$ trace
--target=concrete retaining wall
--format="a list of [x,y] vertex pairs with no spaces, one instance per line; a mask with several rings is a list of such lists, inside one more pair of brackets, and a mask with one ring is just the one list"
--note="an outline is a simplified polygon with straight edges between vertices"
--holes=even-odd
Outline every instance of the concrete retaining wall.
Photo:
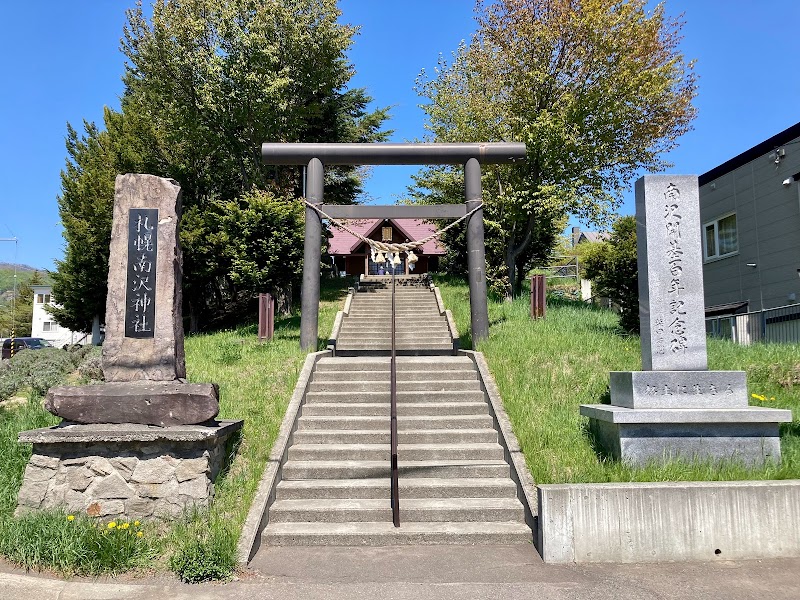
[[537,546],[546,563],[584,562],[640,562],[657,561],[750,559],[800,556],[800,480],[778,481],[706,482],[543,485],[538,487],[539,521]]

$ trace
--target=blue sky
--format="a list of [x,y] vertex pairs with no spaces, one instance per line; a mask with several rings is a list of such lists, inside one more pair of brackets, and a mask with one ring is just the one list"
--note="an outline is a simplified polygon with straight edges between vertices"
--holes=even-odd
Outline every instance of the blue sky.
[[[62,256],[63,246],[56,201],[65,157],[64,139],[67,121],[79,128],[83,119],[101,121],[103,105],[118,107],[124,58],[117,49],[127,8],[134,0],[42,0],[34,3],[22,2],[6,3],[0,45],[0,237],[18,237],[17,261],[39,268],[54,269],[53,260]],[[774,0],[766,4],[749,0],[666,0],[669,14],[685,13],[683,53],[696,60],[699,77],[698,114],[694,130],[680,140],[680,147],[668,156],[675,165],[669,172],[700,174],[800,120],[800,78],[796,75],[800,44],[796,31],[800,16],[800,1]],[[420,68],[433,69],[440,53],[448,54],[474,29],[472,0],[340,0],[344,21],[362,26],[350,56],[357,71],[352,85],[367,87],[379,106],[393,106],[389,127],[395,129],[394,141],[410,140],[424,136],[423,119],[413,87]],[[403,193],[415,168],[377,167],[367,185],[367,193],[382,203],[391,203]],[[0,262],[13,262],[16,253],[12,243],[0,242]],[[622,215],[634,212],[630,196],[621,209]]]

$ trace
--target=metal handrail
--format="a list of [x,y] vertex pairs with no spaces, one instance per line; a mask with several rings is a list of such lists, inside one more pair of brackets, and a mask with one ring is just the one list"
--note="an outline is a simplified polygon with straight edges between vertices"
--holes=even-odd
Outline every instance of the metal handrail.
[[398,450],[397,411],[396,350],[395,321],[395,269],[392,265],[391,335],[390,385],[390,399],[391,403],[390,416],[390,438],[391,482],[391,504],[394,527],[400,527],[399,500]]

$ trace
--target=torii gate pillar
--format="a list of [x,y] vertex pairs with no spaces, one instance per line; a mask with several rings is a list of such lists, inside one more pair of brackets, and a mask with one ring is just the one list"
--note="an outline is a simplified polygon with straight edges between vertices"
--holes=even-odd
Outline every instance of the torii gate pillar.
[[[483,207],[468,217],[467,224],[466,237],[468,260],[468,276],[470,296],[472,346],[474,350],[479,341],[489,337],[489,327],[487,294],[483,212]],[[475,158],[470,158],[465,165],[465,191],[466,209],[468,213],[480,205],[482,198],[481,169],[479,161]]]
[[[322,231],[321,216],[314,210],[306,205],[305,212],[305,229],[303,274],[301,296],[301,320],[300,345],[303,350],[316,351],[318,343],[318,328],[320,285],[320,274]],[[319,158],[312,158],[308,164],[306,179],[306,191],[307,201],[311,204],[321,206],[323,199],[324,177],[324,168]]]

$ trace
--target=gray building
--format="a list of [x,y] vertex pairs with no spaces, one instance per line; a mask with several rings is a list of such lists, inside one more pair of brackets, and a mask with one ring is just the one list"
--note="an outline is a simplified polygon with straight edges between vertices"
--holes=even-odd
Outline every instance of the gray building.
[[799,341],[790,339],[780,340],[775,335],[800,323],[800,232],[800,122],[703,174],[699,177],[706,315],[709,333],[735,339],[743,343],[760,340]]

